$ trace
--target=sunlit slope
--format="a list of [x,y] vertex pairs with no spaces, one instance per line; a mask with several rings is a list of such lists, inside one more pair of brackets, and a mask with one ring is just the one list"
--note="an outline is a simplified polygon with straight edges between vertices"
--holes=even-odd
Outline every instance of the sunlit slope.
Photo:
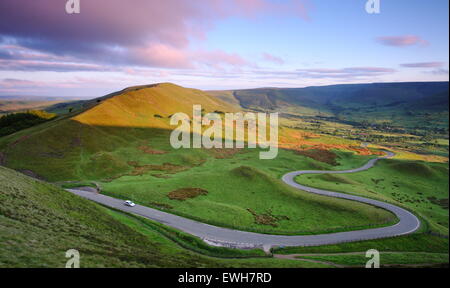
[[178,112],[182,112],[192,116],[193,105],[200,104],[206,112],[212,112],[216,111],[229,112],[236,110],[232,106],[200,90],[184,88],[170,83],[163,83],[150,86],[135,87],[124,90],[121,94],[112,97],[102,101],[96,106],[73,118],[75,120],[84,124],[100,126],[127,127],[137,127],[170,128],[169,121],[170,116]]
[[[0,139],[0,149],[3,165],[52,182],[73,181],[96,181],[103,189],[103,193],[132,200],[137,203],[157,208],[171,209],[171,213],[178,213],[202,221],[219,225],[253,231],[295,234],[341,231],[391,224],[395,221],[390,213],[367,205],[351,203],[336,199],[323,199],[292,190],[281,183],[279,179],[283,174],[296,169],[340,169],[344,166],[358,167],[370,157],[360,155],[335,159],[332,152],[313,158],[287,150],[281,149],[277,158],[272,161],[259,160],[259,149],[174,149],[170,144],[170,115],[177,112],[192,113],[192,105],[201,104],[205,113],[214,111],[229,112],[233,109],[201,91],[182,88],[168,83],[151,86],[134,87],[91,101],[89,108],[78,114],[39,125]],[[200,189],[207,191],[207,195],[184,201],[173,200],[167,196],[174,191],[190,191]],[[291,129],[280,129],[280,140],[296,147],[285,134],[292,133]],[[314,145],[313,138],[297,145]],[[291,141],[306,141],[302,135],[292,135],[300,137]],[[330,157],[337,161],[328,161]]]
[[118,173],[123,173],[133,168],[127,164],[130,155],[118,155],[123,150],[129,149],[138,153],[144,153],[138,149],[143,142],[165,140],[161,145],[165,147],[169,146],[169,132],[176,127],[170,125],[170,115],[181,111],[192,116],[192,105],[197,104],[201,105],[205,113],[217,111],[225,112],[236,111],[231,106],[199,90],[185,88],[167,83],[144,86],[132,87],[88,102],[82,112],[71,117],[67,116],[0,138],[0,158],[3,165],[18,170],[26,170],[49,181],[92,178],[112,176]]

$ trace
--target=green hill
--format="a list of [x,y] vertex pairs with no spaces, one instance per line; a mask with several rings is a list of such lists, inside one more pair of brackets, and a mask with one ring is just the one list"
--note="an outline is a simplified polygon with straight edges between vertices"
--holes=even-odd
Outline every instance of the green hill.
[[81,254],[81,267],[171,267],[204,265],[193,257],[167,255],[162,250],[159,243],[150,241],[146,236],[132,229],[109,215],[107,209],[48,184],[33,179],[6,168],[0,166],[0,237],[2,244],[0,248],[0,267],[64,267],[66,262],[65,252],[70,249],[77,249]]
[[[226,112],[242,109],[236,102],[225,103],[234,93],[219,98],[197,90],[165,83],[129,88],[100,98],[76,103],[71,112],[49,121],[0,138],[0,164],[9,168],[0,167],[0,238],[4,244],[0,249],[0,267],[63,267],[66,261],[64,251],[77,248],[82,254],[82,265],[88,267],[254,267],[319,265],[313,263],[276,259],[221,260],[202,256],[182,248],[167,238],[188,238],[187,245],[197,251],[199,242],[186,236],[181,237],[171,230],[165,239],[160,232],[162,225],[156,227],[74,196],[52,185],[41,182],[8,169],[13,169],[50,182],[79,181],[85,183],[94,181],[102,187],[102,193],[121,199],[130,199],[140,204],[215,225],[256,232],[282,234],[312,234],[360,229],[392,225],[397,220],[390,212],[369,205],[311,194],[288,187],[279,178],[291,170],[330,169],[342,170],[360,166],[372,157],[334,150],[329,152],[337,158],[333,165],[288,149],[280,149],[278,157],[271,161],[259,160],[259,149],[172,149],[168,139],[172,128],[169,124],[170,115],[177,112],[192,114],[192,104],[201,104],[205,112],[221,111]],[[261,98],[275,106],[289,105],[290,95],[278,93]],[[320,110],[327,93],[319,93],[322,101],[314,102],[312,93],[309,97],[309,104],[300,110],[310,113]],[[411,168],[416,174],[437,173],[418,165],[414,167],[396,167],[405,170],[404,181],[409,178]],[[353,186],[356,180],[340,179],[321,179]],[[67,110],[71,103],[58,106],[59,111]],[[298,106],[290,105],[290,112],[298,112]],[[443,200],[436,196],[435,202]]]
[[374,167],[369,170],[361,172],[338,176],[342,181],[338,181],[328,175],[313,175],[305,177],[301,176],[297,179],[300,183],[319,188],[335,191],[345,192],[368,197],[377,198],[401,205],[410,209],[425,220],[431,230],[448,236],[449,218],[448,204],[449,190],[448,178],[449,174],[449,168],[448,163],[434,163],[419,161],[410,161],[389,159],[381,161]]
[[127,164],[128,158],[110,154],[122,147],[135,146],[139,147],[144,142],[163,134],[167,135],[169,130],[174,128],[170,123],[170,115],[181,111],[191,116],[193,104],[201,104],[205,112],[224,111],[222,112],[235,111],[233,107],[199,90],[184,88],[170,83],[162,83],[153,85],[133,87],[99,98],[83,102],[78,106],[78,110],[52,121],[19,132],[0,139],[0,150],[5,165],[18,170],[31,170],[42,178],[53,181],[60,180],[106,177],[133,169]]
[[[260,110],[276,110],[281,112],[305,115],[334,117],[332,119],[356,122],[361,122],[365,120],[374,121],[386,121],[398,125],[403,125],[407,127],[424,126],[432,127],[437,125],[441,127],[448,126],[448,96],[449,86],[448,82],[413,82],[409,83],[383,83],[339,85],[299,88],[266,88],[242,90],[220,91],[211,91],[210,93],[234,105],[238,103],[242,108]],[[422,123],[425,118],[427,123]]]
[[250,250],[244,251],[208,246],[198,239],[139,217],[125,214],[108,209],[53,186],[0,166],[0,242],[0,268],[64,268],[69,259],[65,257],[67,249],[76,249],[80,253],[80,268],[199,268],[206,267],[210,268],[239,267],[247,268],[264,267],[313,267],[320,268],[328,265],[264,257],[262,250]]
[[[363,204],[316,196],[290,188],[281,182],[280,176],[296,167],[300,169],[310,169],[318,166],[318,162],[301,155],[295,155],[292,151],[282,150],[275,161],[259,160],[259,150],[245,149],[241,151],[231,149],[175,149],[170,146],[169,138],[170,134],[169,116],[176,112],[192,113],[192,104],[201,104],[205,111],[236,111],[233,107],[199,90],[187,89],[171,84],[158,84],[150,86],[133,87],[92,101],[81,110],[49,122],[26,129],[0,139],[0,149],[2,161],[5,166],[48,181],[97,181],[103,188],[103,193],[119,198],[127,198],[144,205],[162,209],[169,209],[171,213],[178,214],[216,225],[254,231],[287,234],[305,234],[387,225],[395,221],[395,217],[387,211]],[[208,191],[207,195],[181,202],[167,198],[172,191],[194,191],[199,188]],[[267,225],[258,221],[262,215],[270,215],[278,220]],[[344,164],[358,166],[370,157],[351,157],[351,163]],[[244,175],[255,177],[254,181]],[[324,214],[329,221],[323,221]]]

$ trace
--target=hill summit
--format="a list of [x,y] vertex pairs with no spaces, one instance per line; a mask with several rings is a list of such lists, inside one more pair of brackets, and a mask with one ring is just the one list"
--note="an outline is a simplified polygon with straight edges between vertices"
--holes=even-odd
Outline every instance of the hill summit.
[[201,105],[205,112],[212,112],[216,111],[229,112],[236,110],[231,105],[220,100],[200,90],[181,87],[177,85],[169,83],[159,83],[159,84],[131,87],[96,100],[97,104],[93,107],[74,117],[72,119],[83,124],[99,126],[128,127],[134,127],[170,128],[168,118],[175,113],[182,112],[192,116],[192,107],[197,104]]
[[[163,153],[163,151],[154,151],[146,146],[150,141],[154,149],[158,144],[162,150],[169,149],[169,134],[176,126],[170,126],[170,115],[180,112],[192,116],[193,110],[193,105],[201,105],[203,113],[216,112],[233,112],[237,110],[231,106],[200,90],[185,88],[169,83],[162,83],[151,85],[131,87],[114,93],[79,104],[79,110],[45,123],[0,138],[0,158],[3,165],[50,181],[105,178],[124,173],[133,169],[128,163],[131,159],[129,153],[121,154],[124,150],[135,154],[144,155],[150,153]],[[74,106],[68,105],[63,110]]]

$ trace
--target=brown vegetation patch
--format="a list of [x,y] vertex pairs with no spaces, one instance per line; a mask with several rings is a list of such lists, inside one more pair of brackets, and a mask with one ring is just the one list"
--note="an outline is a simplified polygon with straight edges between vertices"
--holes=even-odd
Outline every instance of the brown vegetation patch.
[[136,161],[128,161],[127,164],[134,167],[139,165],[140,164]]
[[169,179],[170,177],[169,175],[161,174],[152,174],[153,177],[158,178],[165,179]]
[[338,164],[336,160],[338,156],[333,152],[328,150],[318,149],[312,149],[308,150],[304,150],[296,151],[297,154],[305,156],[313,159],[317,161],[329,164],[335,166],[339,165]]
[[146,154],[157,155],[165,154],[168,152],[164,151],[152,149],[149,145],[142,145],[137,148],[142,151],[142,152]]
[[367,148],[358,147],[354,146],[350,146],[346,149],[352,151],[353,151],[358,153],[359,155],[364,156],[376,155],[381,156],[385,155],[385,152],[373,149]]
[[273,227],[277,227],[278,225],[278,221],[283,220],[289,220],[289,217],[285,216],[277,216],[273,215],[271,209],[266,212],[262,214],[258,214],[253,210],[249,208],[246,210],[251,213],[254,216],[256,225],[257,224],[264,225],[268,225]]
[[320,136],[309,132],[296,130],[297,131],[290,131],[285,135],[280,135],[279,140],[279,147],[281,148],[293,150],[297,151],[302,150],[334,150],[332,149],[340,150],[344,150],[356,152],[359,155],[365,156],[374,155],[384,155],[384,152],[376,150],[372,148],[363,147],[357,146],[350,144],[340,144],[328,143],[320,142]]
[[[122,173],[102,180],[105,182],[110,182],[114,180],[118,179],[124,176],[141,176],[145,174],[150,171],[163,171],[169,174],[174,174],[191,168],[187,166],[181,166],[169,163],[165,163],[161,165],[152,165],[154,164],[141,165],[136,161],[128,161],[127,164],[133,167],[132,171],[128,173]],[[159,178],[169,178],[169,176],[162,174],[152,174],[152,176]]]
[[124,175],[133,176],[139,176],[144,174],[148,172],[149,171],[163,171],[172,174],[188,169],[189,168],[185,166],[181,166],[169,163],[165,163],[161,165],[148,164],[146,165],[139,165],[139,163],[135,161],[129,161],[128,163],[129,165],[135,167],[133,171]]
[[215,148],[211,149],[208,149],[213,155],[216,159],[227,159],[231,158],[238,153],[239,153],[244,150],[243,149],[233,148]]
[[168,194],[168,198],[172,200],[176,200],[183,201],[187,199],[191,199],[201,195],[207,195],[208,191],[205,190],[200,188],[182,188],[171,192]]

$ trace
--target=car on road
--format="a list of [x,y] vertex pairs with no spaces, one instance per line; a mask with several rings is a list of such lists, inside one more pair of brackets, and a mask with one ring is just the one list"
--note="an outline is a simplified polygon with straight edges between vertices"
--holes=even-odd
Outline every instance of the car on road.
[[134,207],[136,204],[133,202],[129,200],[128,200],[124,202],[124,205],[131,207]]

